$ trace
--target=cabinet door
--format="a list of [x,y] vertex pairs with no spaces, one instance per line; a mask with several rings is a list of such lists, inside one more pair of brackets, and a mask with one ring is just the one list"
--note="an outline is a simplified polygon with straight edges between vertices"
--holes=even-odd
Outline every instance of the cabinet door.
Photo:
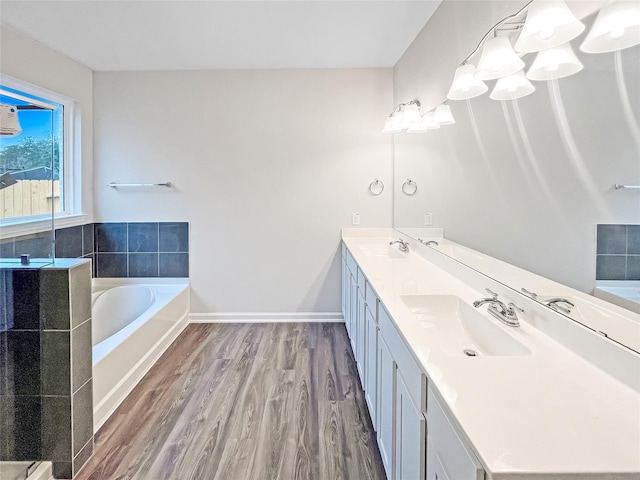
[[366,342],[365,321],[365,311],[366,307],[364,297],[364,292],[358,286],[358,301],[356,317],[356,349],[355,353],[358,371],[359,373],[361,385],[364,387],[365,382],[364,378],[365,366],[365,346]]
[[382,460],[388,479],[392,479],[393,470],[392,469],[394,446],[394,421],[395,417],[394,413],[395,381],[395,363],[387,345],[382,336],[378,336],[378,343],[377,359],[378,365],[378,377],[377,426],[377,436],[379,448]]
[[365,381],[364,383],[365,397],[374,428],[377,432],[377,373],[378,367],[377,362],[378,344],[378,330],[377,323],[369,308],[366,308],[365,314],[366,318],[365,329],[366,338],[365,347]]
[[356,335],[357,337],[356,324],[357,309],[358,299],[358,293],[357,282],[354,276],[350,273],[350,315],[350,321],[349,336],[351,343],[352,349],[355,355],[356,345]]
[[425,426],[426,422],[422,413],[414,404],[400,372],[396,376],[395,435],[395,463],[394,467],[395,475],[394,480],[425,480],[425,461],[426,447]]
[[349,313],[349,302],[348,304],[349,296],[349,291],[350,287],[349,274],[346,258],[342,257],[342,296],[341,300],[342,310],[343,315],[348,332],[349,328],[349,323],[348,319]]

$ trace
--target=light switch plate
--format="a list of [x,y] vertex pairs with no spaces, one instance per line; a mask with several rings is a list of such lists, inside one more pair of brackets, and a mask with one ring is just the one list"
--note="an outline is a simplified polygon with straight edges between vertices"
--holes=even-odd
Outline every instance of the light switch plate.
[[425,226],[429,226],[433,225],[433,214],[431,213],[425,213],[424,220],[424,224]]
[[352,225],[360,225],[360,214],[358,213],[352,213]]

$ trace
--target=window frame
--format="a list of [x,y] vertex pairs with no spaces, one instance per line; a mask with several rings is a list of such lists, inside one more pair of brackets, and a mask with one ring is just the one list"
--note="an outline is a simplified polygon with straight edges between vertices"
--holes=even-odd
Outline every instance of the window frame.
[[[75,143],[80,137],[79,109],[76,108],[76,100],[58,93],[0,73],[0,85],[55,103],[62,105],[63,111],[62,133],[63,137],[62,159],[63,159],[60,178],[63,209],[59,212],[55,212],[53,216],[55,229],[82,224],[87,216],[81,213],[81,194],[82,188],[80,170],[80,143]],[[0,220],[0,239],[8,238],[47,231],[52,229],[52,215],[46,214]]]

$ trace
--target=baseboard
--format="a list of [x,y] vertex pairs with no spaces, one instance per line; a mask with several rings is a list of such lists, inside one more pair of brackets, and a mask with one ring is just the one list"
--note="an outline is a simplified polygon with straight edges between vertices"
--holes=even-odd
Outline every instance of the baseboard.
[[190,313],[190,323],[265,323],[308,322],[345,322],[341,312],[294,312],[286,313],[280,312],[276,313],[268,312],[248,312],[228,313]]

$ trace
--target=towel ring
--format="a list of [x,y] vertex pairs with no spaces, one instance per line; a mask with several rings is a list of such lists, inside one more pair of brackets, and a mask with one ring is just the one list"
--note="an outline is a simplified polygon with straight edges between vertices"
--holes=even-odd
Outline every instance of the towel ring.
[[369,191],[372,195],[377,196],[381,194],[383,192],[384,188],[384,183],[380,181],[376,178],[369,186]]
[[402,188],[403,193],[409,196],[413,195],[417,192],[418,188],[417,184],[410,179],[409,178],[403,183]]

